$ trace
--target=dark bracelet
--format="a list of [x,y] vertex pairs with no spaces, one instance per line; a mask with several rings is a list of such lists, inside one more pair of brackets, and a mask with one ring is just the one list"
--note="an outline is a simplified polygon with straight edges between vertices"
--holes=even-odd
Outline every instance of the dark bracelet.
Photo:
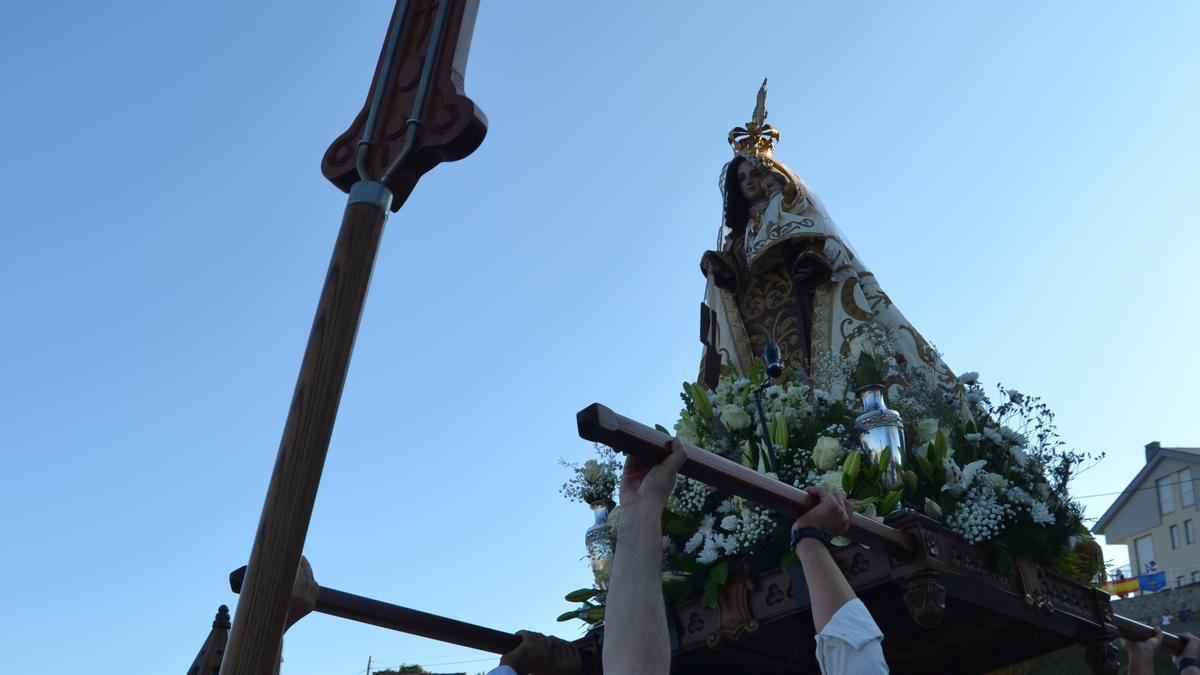
[[829,533],[824,529],[812,527],[803,527],[792,530],[789,543],[789,548],[793,550],[801,540],[808,538],[815,539],[821,542],[828,549],[831,545],[831,539]]
[[1177,666],[1180,671],[1188,667],[1200,667],[1200,659],[1192,657],[1187,657],[1179,659]]

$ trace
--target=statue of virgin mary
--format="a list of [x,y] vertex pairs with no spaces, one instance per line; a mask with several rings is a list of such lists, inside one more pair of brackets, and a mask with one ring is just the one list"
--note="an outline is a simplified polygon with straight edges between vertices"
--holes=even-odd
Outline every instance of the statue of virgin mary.
[[725,210],[716,249],[705,252],[700,265],[708,280],[700,327],[705,346],[700,381],[713,389],[722,371],[730,368],[745,376],[770,342],[778,346],[784,365],[809,377],[814,385],[841,400],[867,357],[885,386],[907,389],[918,377],[931,384],[953,385],[955,378],[938,354],[898,310],[806,184],[772,154],[780,133],[766,119],[764,80],[752,121],[731,131],[728,138],[735,154],[720,175]]

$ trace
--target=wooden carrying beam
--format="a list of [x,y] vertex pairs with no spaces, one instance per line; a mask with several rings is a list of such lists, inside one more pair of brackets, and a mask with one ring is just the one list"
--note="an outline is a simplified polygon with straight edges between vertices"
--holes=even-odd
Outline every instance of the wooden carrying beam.
[[[364,597],[320,586],[315,611],[381,627],[497,654],[504,654],[516,647],[521,641],[520,636]],[[247,567],[243,566],[230,574],[230,584],[233,592],[240,593]]]
[[[1157,630],[1153,627],[1120,615],[1114,615],[1113,622],[1122,637],[1129,640],[1136,641],[1145,640],[1153,636]],[[1179,636],[1163,631],[1162,636],[1162,647],[1176,654],[1182,652],[1185,643]]]
[[[815,499],[804,491],[702,449],[684,443],[683,447],[688,456],[679,473],[765,506],[789,518],[797,518],[815,505]],[[616,413],[605,406],[595,402],[577,414],[577,426],[581,437],[610,446],[617,450],[651,462],[661,461],[669,452],[667,445],[673,437]],[[850,522],[851,536],[879,542],[897,552],[912,553],[915,545],[905,533],[855,513]]]
[[[679,473],[722,490],[767,507],[788,518],[796,518],[814,506],[814,498],[804,491],[697,447],[682,443],[687,458]],[[607,445],[619,451],[649,462],[659,462],[669,454],[668,443],[673,437],[616,413],[602,404],[595,403],[577,413],[577,428],[582,438]],[[896,553],[914,553],[914,542],[903,532],[855,513],[850,524],[851,537],[880,542]],[[1133,640],[1142,640],[1154,635],[1154,628],[1122,616],[1113,616],[1113,623],[1122,637]],[[1163,633],[1163,647],[1177,653],[1182,650],[1183,642],[1177,635]]]

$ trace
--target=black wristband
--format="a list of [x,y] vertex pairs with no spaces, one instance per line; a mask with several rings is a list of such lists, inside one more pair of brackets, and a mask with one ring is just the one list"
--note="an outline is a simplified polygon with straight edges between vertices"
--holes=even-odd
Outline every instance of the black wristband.
[[1192,657],[1185,657],[1187,658],[1182,658],[1178,661],[1177,665],[1180,671],[1188,667],[1200,667],[1200,659]]
[[810,538],[818,540],[828,548],[831,546],[831,539],[829,533],[823,529],[812,527],[801,527],[791,531],[789,546],[793,550],[802,539]]

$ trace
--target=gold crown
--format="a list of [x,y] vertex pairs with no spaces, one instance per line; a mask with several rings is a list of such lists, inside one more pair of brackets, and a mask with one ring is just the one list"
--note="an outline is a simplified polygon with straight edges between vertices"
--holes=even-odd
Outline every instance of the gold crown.
[[757,100],[751,121],[744,126],[736,127],[729,132],[728,141],[736,153],[750,155],[763,159],[769,158],[775,144],[780,140],[780,133],[775,127],[765,122],[767,115],[765,105],[767,80],[765,78],[757,95]]

